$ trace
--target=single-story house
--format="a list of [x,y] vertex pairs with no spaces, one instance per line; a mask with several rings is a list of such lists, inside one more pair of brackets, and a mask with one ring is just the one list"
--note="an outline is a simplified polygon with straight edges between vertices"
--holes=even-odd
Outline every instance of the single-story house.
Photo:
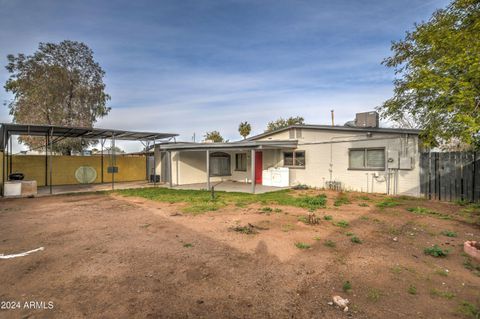
[[343,126],[313,125],[294,125],[257,135],[241,141],[226,143],[169,143],[155,145],[156,171],[162,181],[173,186],[204,183],[206,188],[219,181],[231,181],[249,184],[251,191],[255,192],[256,185],[288,186],[302,185],[377,193],[420,195],[419,140],[419,130],[378,127],[378,114],[374,112],[358,113],[356,119]]

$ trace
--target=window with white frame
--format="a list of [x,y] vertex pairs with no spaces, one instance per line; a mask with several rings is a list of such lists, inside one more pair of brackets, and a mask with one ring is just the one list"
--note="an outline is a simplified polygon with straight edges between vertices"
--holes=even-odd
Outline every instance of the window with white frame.
[[353,149],[349,149],[349,169],[356,170],[385,170],[385,148],[355,148]]
[[302,168],[305,167],[305,151],[295,151],[293,152],[284,152],[283,154],[284,166],[293,167],[298,167]]

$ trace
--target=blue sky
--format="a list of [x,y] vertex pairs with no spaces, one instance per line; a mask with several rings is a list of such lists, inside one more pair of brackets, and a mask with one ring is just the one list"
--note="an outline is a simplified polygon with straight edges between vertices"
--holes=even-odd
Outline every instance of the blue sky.
[[[355,112],[370,110],[392,95],[393,72],[379,63],[390,54],[390,41],[399,39],[418,22],[428,19],[434,10],[446,6],[448,1],[406,0],[402,1],[376,0],[361,1],[205,0],[139,1],[48,1],[0,0],[0,64],[5,66],[7,53],[33,53],[40,42],[59,42],[65,39],[83,41],[94,50],[95,58],[106,71],[107,92],[112,96],[110,114],[98,122],[96,126],[123,129],[179,132],[182,140],[190,140],[195,132],[198,140],[206,131],[218,130],[229,140],[239,139],[237,128],[240,121],[251,122],[254,134],[263,132],[267,122],[276,118],[300,115],[310,124],[329,124],[330,110],[334,108],[338,124],[353,118]],[[0,121],[10,121],[7,108],[1,105]],[[0,72],[0,80],[3,84],[9,75],[3,67]],[[3,89],[0,96],[2,102],[11,98]]]

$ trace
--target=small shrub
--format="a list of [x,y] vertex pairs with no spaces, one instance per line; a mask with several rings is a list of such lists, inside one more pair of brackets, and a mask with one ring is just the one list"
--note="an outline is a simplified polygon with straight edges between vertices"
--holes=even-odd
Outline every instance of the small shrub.
[[417,207],[419,206],[415,207],[407,208],[407,211],[411,212],[418,215],[428,215],[440,218],[440,219],[444,219],[448,220],[453,218],[449,215],[430,210],[424,207]]
[[417,290],[416,286],[412,285],[411,284],[407,290],[409,294],[415,295],[417,294]]
[[343,284],[342,289],[344,292],[349,292],[352,288],[352,286],[350,282],[349,281],[345,281]]
[[301,207],[306,208],[313,211],[319,208],[324,208],[326,205],[327,198],[325,194],[319,194],[321,195],[313,196],[307,196],[299,197],[295,198],[296,204]]
[[183,247],[188,248],[194,247],[193,246],[193,244],[191,243],[185,243],[184,242]]
[[326,215],[322,218],[324,218],[324,220],[333,220],[333,217],[330,215]]
[[361,203],[359,204],[358,205],[358,206],[363,207],[368,207],[370,206],[366,203]]
[[453,231],[442,231],[441,234],[448,237],[457,237],[457,233]]
[[455,296],[455,294],[451,292],[446,291],[442,291],[435,289],[433,289],[430,291],[430,295],[435,296],[436,296],[448,299],[453,299]]
[[300,249],[310,249],[311,247],[312,246],[306,243],[301,242],[297,242],[296,244],[295,242],[295,246]]
[[279,208],[275,208],[274,211],[276,213],[281,213],[282,211],[283,210]]
[[395,266],[391,268],[391,272],[395,274],[400,274],[403,270],[403,268],[399,265],[395,265]]
[[440,269],[442,268],[435,270],[435,274],[446,277],[448,276],[448,271],[444,269]]
[[370,289],[367,294],[367,298],[371,301],[376,302],[380,299],[381,295],[381,294],[380,290],[373,288],[374,289]]
[[351,232],[347,232],[346,235],[347,236],[349,237],[354,235],[355,234]]
[[262,207],[260,210],[261,213],[268,213],[266,214],[273,212],[273,209],[270,207]]
[[308,185],[304,184],[298,184],[294,186],[293,185],[292,189],[297,190],[307,190],[311,188]]
[[359,218],[364,221],[368,221],[369,219],[369,217],[367,216],[363,216]]
[[364,195],[361,195],[357,196],[357,199],[362,200],[368,201],[371,200],[369,196]]
[[341,220],[339,221],[332,224],[339,227],[345,228],[349,226],[349,222],[344,220]]
[[316,214],[311,212],[306,216],[301,216],[297,219],[300,221],[306,224],[311,225],[315,225],[320,223],[320,218],[315,215]]
[[380,208],[387,208],[394,207],[400,205],[400,203],[393,198],[386,198],[379,202],[378,202],[376,206]]
[[248,225],[244,226],[237,226],[232,228],[233,231],[239,232],[245,234],[256,234],[259,232],[254,229],[253,225]]
[[363,243],[362,242],[362,240],[356,236],[352,236],[354,237],[351,237],[351,242],[359,244]]
[[336,246],[335,242],[334,242],[331,240],[326,240],[324,243],[324,245],[331,248],[335,248]]
[[345,193],[339,193],[334,202],[334,206],[338,207],[345,204],[350,204],[350,201],[348,197]]
[[445,257],[448,255],[449,251],[450,250],[445,249],[445,250],[438,246],[439,245],[434,245],[433,247],[429,247],[424,249],[424,253],[428,255],[430,255],[434,257]]
[[458,311],[462,314],[471,318],[475,318],[476,319],[480,317],[480,309],[476,306],[466,301],[462,301],[458,308]]
[[313,240],[320,241],[321,239],[321,238],[317,236],[313,238],[315,239]]

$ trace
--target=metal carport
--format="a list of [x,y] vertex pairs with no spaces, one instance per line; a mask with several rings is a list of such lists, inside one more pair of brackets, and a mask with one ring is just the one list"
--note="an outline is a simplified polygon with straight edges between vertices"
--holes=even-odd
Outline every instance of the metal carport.
[[[51,160],[53,151],[52,148],[54,144],[66,138],[99,139],[102,149],[101,158],[103,164],[103,145],[108,138],[112,141],[112,150],[111,155],[114,162],[115,157],[115,153],[114,149],[116,140],[121,140],[140,141],[144,145],[146,151],[151,141],[154,146],[157,140],[173,138],[179,134],[152,132],[142,132],[112,129],[48,125],[28,124],[0,123],[0,150],[3,154],[2,169],[2,197],[4,194],[5,182],[9,174],[11,174],[12,160],[12,135],[35,136],[45,137],[45,149],[46,163],[48,163],[48,173],[50,176],[50,193],[52,193],[52,173],[53,169]],[[115,168],[110,171],[112,175],[112,190],[115,186]],[[10,155],[9,167],[7,167],[6,159]],[[156,179],[154,175],[154,184],[156,183]],[[47,166],[46,168],[46,178],[47,176]]]

